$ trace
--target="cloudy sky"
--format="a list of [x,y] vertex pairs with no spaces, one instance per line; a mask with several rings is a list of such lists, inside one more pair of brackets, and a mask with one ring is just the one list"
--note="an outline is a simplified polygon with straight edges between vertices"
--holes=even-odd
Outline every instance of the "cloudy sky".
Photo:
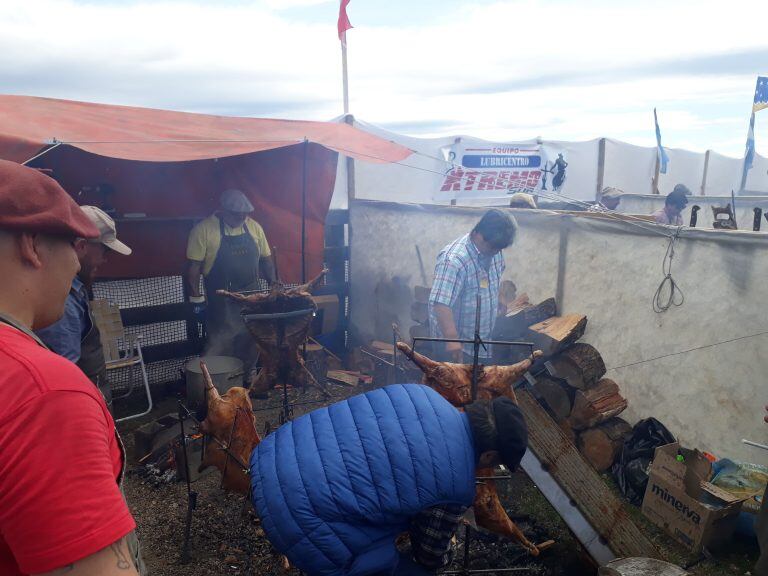
[[[768,41],[762,21],[766,10],[762,1],[666,0],[351,0],[348,13],[355,28],[348,33],[351,109],[357,118],[411,135],[467,134],[506,142],[539,136],[552,140],[585,140],[605,135],[644,146],[654,144],[652,108],[657,106],[665,145],[701,151],[709,148],[733,156],[742,156],[756,75],[768,75]],[[342,113],[340,48],[336,34],[337,0],[1,0],[0,5],[0,92],[224,114],[326,120]],[[756,137],[758,152],[768,154],[768,109],[757,116]]]

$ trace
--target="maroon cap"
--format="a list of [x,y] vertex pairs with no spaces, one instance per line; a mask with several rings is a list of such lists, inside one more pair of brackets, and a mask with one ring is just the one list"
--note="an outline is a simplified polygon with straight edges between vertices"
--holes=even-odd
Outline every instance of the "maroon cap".
[[34,169],[10,161],[0,160],[0,228],[18,231],[25,231],[85,238],[99,238],[99,231],[77,204],[55,180]]

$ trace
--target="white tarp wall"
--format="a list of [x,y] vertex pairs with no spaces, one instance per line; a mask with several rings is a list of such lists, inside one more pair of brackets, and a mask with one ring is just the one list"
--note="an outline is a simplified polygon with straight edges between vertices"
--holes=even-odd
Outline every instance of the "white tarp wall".
[[[571,199],[591,202],[599,185],[615,187],[632,194],[653,194],[657,152],[656,147],[642,147],[606,138],[602,162],[599,153],[601,139],[579,142],[521,140],[510,143],[495,143],[467,136],[453,136],[437,138],[418,138],[402,135],[355,119],[355,127],[408,147],[416,152],[399,164],[379,164],[355,162],[355,198],[360,199],[445,205],[453,203],[461,205],[507,205],[508,196],[504,190],[479,190],[457,193],[440,192],[441,185],[452,164],[445,159],[444,151],[459,141],[463,147],[540,146],[546,168],[562,153],[567,165],[566,179],[558,194]],[[702,195],[702,182],[706,182],[703,193],[721,196],[729,195],[731,190],[740,191],[742,159],[729,158],[710,151],[707,163],[706,154],[666,148],[670,160],[667,174],[658,174],[657,187],[661,195],[669,193],[677,183],[685,183],[695,195]],[[749,172],[744,194],[768,194],[768,159],[756,155],[753,168]],[[346,158],[340,157],[332,208],[345,208],[347,204]],[[549,200],[563,200],[552,193],[553,173],[547,176],[547,190],[542,190],[543,180],[536,191],[543,198]]]
[[742,175],[743,160],[729,157],[710,151],[704,194],[708,196],[725,196],[730,195],[731,189],[738,194]]
[[[633,422],[651,415],[661,420],[686,445],[710,451],[716,455],[768,465],[768,452],[742,445],[741,438],[765,442],[764,406],[768,401],[768,317],[763,313],[768,273],[768,236],[746,232],[684,230],[677,245],[672,275],[686,296],[684,304],[659,315],[652,310],[651,301],[662,278],[661,265],[669,241],[653,231],[670,229],[651,224],[640,226],[596,215],[568,215],[544,211],[512,210],[520,226],[518,239],[505,253],[508,277],[535,302],[556,295],[561,313],[583,313],[589,318],[584,340],[599,349],[609,370],[607,375],[618,383],[630,406],[623,416]],[[351,307],[353,331],[389,341],[391,324],[379,323],[380,334],[376,334],[377,311],[392,304],[391,295],[376,288],[398,276],[406,294],[422,280],[416,249],[418,245],[431,283],[436,255],[444,245],[469,231],[483,213],[484,209],[409,205],[356,201],[350,208],[351,250]],[[397,314],[402,332],[408,334],[411,300],[399,298]]]
[[628,193],[641,194],[651,194],[656,156],[656,149],[636,146],[611,139],[606,139],[603,183],[604,187],[614,187]]
[[[678,149],[666,149],[669,159],[667,174],[659,174],[658,187],[659,194],[664,196],[670,193],[677,184],[681,183],[687,186],[691,191],[693,195],[700,195],[702,179],[704,172],[705,154]],[[655,168],[655,154],[654,156],[654,170]]]

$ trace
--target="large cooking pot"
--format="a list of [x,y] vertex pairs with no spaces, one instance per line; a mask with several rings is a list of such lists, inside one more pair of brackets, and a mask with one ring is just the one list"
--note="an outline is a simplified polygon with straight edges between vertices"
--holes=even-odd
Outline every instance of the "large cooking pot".
[[190,408],[194,408],[203,404],[205,386],[200,365],[201,359],[205,362],[210,373],[214,385],[221,395],[234,386],[242,386],[243,362],[236,357],[222,356],[205,356],[190,359],[185,366],[186,382],[186,392],[187,402]]

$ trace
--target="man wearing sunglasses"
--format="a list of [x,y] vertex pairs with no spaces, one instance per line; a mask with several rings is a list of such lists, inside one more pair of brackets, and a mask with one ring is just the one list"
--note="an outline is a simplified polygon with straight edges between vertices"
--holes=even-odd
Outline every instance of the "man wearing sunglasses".
[[[435,337],[472,340],[474,336],[478,294],[480,297],[480,338],[490,339],[498,313],[500,284],[505,268],[502,250],[513,243],[518,228],[513,218],[501,210],[493,209],[487,212],[469,234],[464,235],[445,247],[438,255],[434,281],[429,299],[430,333]],[[450,342],[443,345],[438,344],[435,350],[436,359],[447,361],[462,362],[470,358],[473,351],[471,344]],[[491,345],[480,348],[480,359],[491,358]]]

